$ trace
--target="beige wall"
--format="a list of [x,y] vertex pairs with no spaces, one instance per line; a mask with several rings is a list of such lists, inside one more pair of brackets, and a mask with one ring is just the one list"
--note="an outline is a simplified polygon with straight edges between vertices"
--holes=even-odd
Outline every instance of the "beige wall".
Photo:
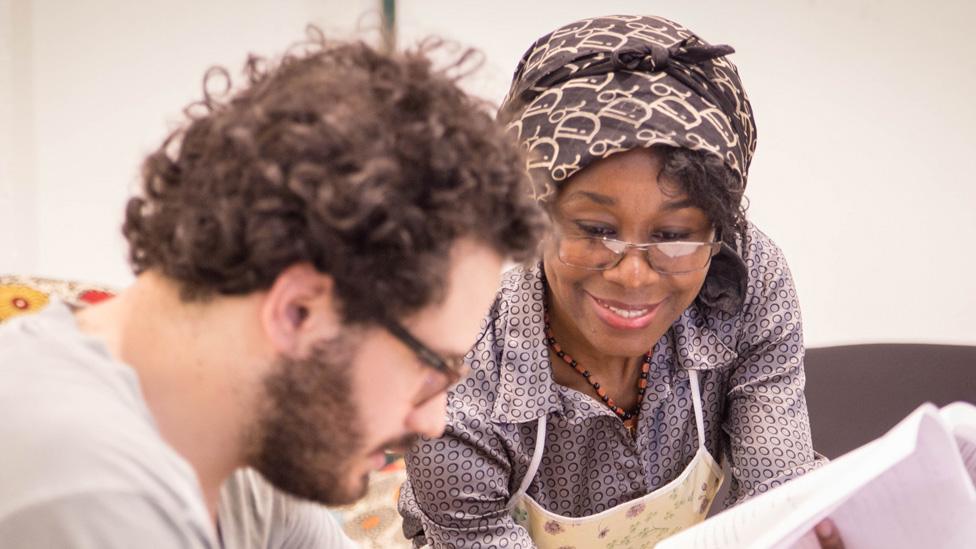
[[969,250],[976,238],[976,184],[973,166],[976,120],[976,47],[972,40],[976,4],[967,1],[939,0],[923,3],[904,0],[774,0],[539,1],[460,2],[449,0],[405,0],[400,4],[401,36],[406,42],[428,33],[440,34],[478,46],[486,55],[485,71],[470,87],[498,101],[503,97],[517,60],[536,38],[574,19],[612,13],[652,12],[679,21],[714,43],[728,43],[738,49],[734,56],[755,109],[758,127],[758,146],[747,191],[751,218],[784,249],[796,279],[804,316],[808,345],[876,341],[919,341],[976,344],[976,255]]
[[[401,45],[432,32],[477,46],[486,54],[484,70],[467,84],[472,91],[496,101],[503,96],[516,61],[532,40],[561,24],[586,16],[651,10],[686,24],[710,41],[730,43],[757,112],[759,143],[748,190],[751,217],[784,248],[798,283],[809,345],[898,340],[976,344],[976,289],[972,280],[976,259],[970,249],[976,238],[976,191],[971,168],[976,112],[970,96],[976,87],[976,48],[969,39],[976,9],[970,2],[938,0],[925,5],[904,0],[702,1],[525,1],[399,0]],[[299,36],[308,20],[345,33],[379,0],[251,0],[125,2],[121,0],[0,0],[0,74],[17,77],[0,83],[0,270],[85,278],[119,285],[129,280],[118,230],[124,201],[135,180],[141,156],[154,147],[188,100],[198,95],[202,70],[216,62],[238,67],[244,52],[274,53]]]
[[12,84],[0,85],[4,105],[15,107],[2,111],[3,160],[14,159],[0,173],[0,228],[4,234],[0,270],[84,279],[121,286],[131,279],[119,230],[126,197],[135,186],[142,156],[153,149],[178,121],[182,107],[200,96],[202,76],[207,67],[218,63],[238,71],[248,51],[272,56],[302,37],[306,24],[312,21],[335,34],[351,33],[374,3],[368,0],[322,1],[304,0],[158,0],[133,2],[124,0],[0,0],[0,42],[5,56],[0,57],[0,69],[12,74]]
[[33,266],[37,261],[36,222],[36,188],[33,170],[35,166],[31,82],[29,77],[31,29],[29,24],[30,10],[27,1],[0,0],[0,272],[7,272],[23,266]]

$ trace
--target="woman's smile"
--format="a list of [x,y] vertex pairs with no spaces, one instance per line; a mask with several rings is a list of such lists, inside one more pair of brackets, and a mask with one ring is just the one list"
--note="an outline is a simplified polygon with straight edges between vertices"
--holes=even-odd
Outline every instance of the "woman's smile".
[[618,301],[599,298],[585,291],[597,317],[612,328],[623,330],[635,330],[644,329],[652,323],[660,307],[661,301],[654,303],[626,303]]
[[[713,228],[704,211],[688,203],[688,198],[671,179],[660,176],[663,167],[661,154],[652,150],[636,149],[601,159],[573,177],[559,195],[553,209],[554,218],[560,229],[560,237],[549,238],[544,249],[543,262],[550,294],[550,312],[556,337],[573,353],[593,363],[605,363],[612,357],[633,359],[645,354],[694,300],[705,279],[707,268],[688,273],[666,274],[656,271],[650,263],[650,254],[643,250],[625,250],[615,258],[606,259],[606,248],[594,239],[587,243],[579,239],[607,238],[639,243],[708,240]],[[606,269],[584,268],[590,260],[606,262]]]

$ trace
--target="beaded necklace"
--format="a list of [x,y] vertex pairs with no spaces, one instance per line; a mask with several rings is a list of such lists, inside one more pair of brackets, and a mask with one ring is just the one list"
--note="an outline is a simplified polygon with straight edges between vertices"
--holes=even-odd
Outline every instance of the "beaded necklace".
[[552,332],[548,312],[546,310],[544,318],[544,326],[547,345],[551,347],[555,354],[580,374],[594,389],[603,402],[623,421],[624,425],[630,432],[632,436],[636,434],[637,423],[636,419],[648,382],[649,371],[652,358],[650,351],[645,354],[642,361],[640,375],[637,382],[638,392],[637,404],[632,410],[627,411],[617,405],[613,398],[608,395],[598,382],[594,381],[590,372],[564,351],[556,340]]

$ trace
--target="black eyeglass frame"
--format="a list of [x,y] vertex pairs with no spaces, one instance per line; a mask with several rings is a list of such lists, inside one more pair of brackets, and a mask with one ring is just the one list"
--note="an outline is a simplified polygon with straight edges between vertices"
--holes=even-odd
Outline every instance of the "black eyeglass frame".
[[397,321],[390,319],[384,319],[380,323],[388,332],[405,345],[417,356],[424,365],[444,374],[448,380],[444,386],[421,399],[418,404],[422,404],[440,393],[445,391],[465,377],[468,372],[463,356],[455,359],[446,359],[425,345]]

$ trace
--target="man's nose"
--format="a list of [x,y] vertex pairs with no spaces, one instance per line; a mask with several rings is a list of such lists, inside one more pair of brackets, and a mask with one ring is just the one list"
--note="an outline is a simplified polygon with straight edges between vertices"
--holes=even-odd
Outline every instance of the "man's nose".
[[446,392],[443,392],[418,407],[414,408],[407,417],[406,422],[406,428],[411,432],[431,438],[435,438],[439,437],[443,434],[446,423],[446,405],[447,397]]

